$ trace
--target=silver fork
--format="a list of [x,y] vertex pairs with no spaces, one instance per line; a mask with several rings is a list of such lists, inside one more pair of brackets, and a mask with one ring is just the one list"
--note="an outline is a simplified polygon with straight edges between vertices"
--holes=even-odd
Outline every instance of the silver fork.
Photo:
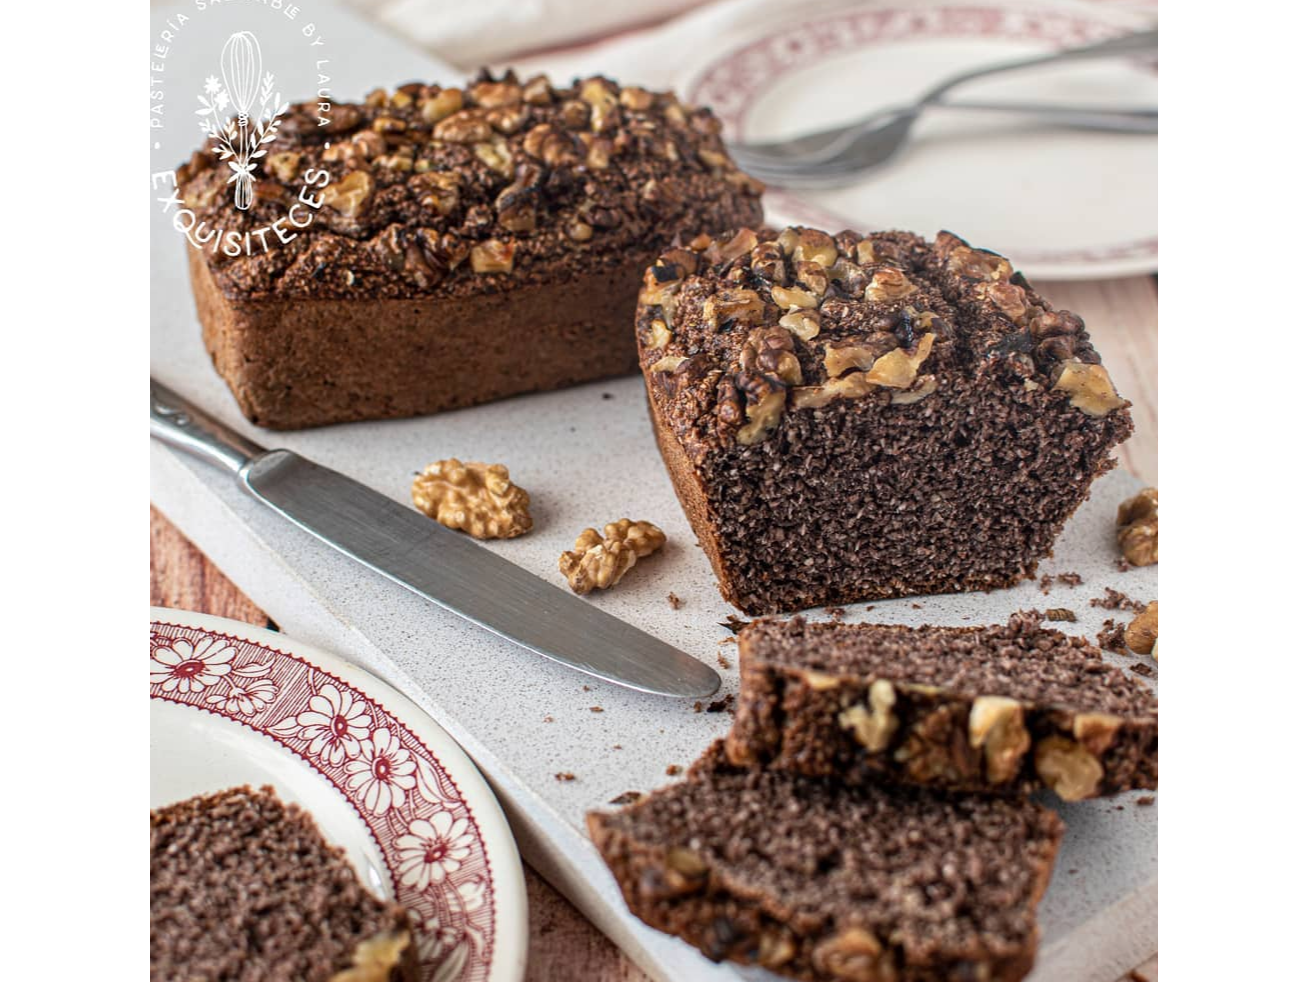
[[944,103],[943,96],[958,85],[986,76],[1042,65],[1157,51],[1157,29],[1125,35],[1082,47],[976,69],[947,78],[911,105],[882,110],[856,122],[785,140],[733,145],[729,148],[740,168],[770,184],[800,187],[820,187],[848,183],[851,177],[885,163],[902,147],[918,117],[929,107],[1031,113],[1044,122],[1056,125],[1139,133],[1157,132],[1157,110],[1125,110],[1008,103]]

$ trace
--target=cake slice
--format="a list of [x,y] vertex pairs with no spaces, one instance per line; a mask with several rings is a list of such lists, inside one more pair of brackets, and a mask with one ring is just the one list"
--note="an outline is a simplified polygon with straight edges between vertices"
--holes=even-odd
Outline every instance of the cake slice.
[[651,926],[689,942],[713,960],[753,964],[808,982],[926,982],[930,980],[1017,980],[1031,970],[1037,947],[1036,905],[1046,887],[1063,828],[1056,815],[1026,800],[992,796],[950,795],[914,788],[855,787],[770,769],[737,769],[728,764],[719,741],[691,769],[685,781],[658,791],[617,812],[588,815],[590,833],[634,914]]
[[151,980],[162,982],[419,982],[417,956],[404,909],[368,893],[341,849],[327,844],[309,814],[296,806],[283,804],[268,786],[257,791],[241,787],[180,802],[151,812]]
[[1068,801],[1158,785],[1158,708],[1150,689],[1104,661],[1098,649],[1083,639],[1041,627],[1038,613],[1014,614],[1007,625],[969,628],[916,627],[757,619],[739,633],[741,687],[735,724],[727,739],[727,754],[734,763],[767,765],[812,776],[834,776],[853,784],[887,780],[959,790],[1022,792],[1046,785]]
[[943,232],[931,243],[906,232],[828,234],[813,228],[743,230],[718,242],[704,236],[668,251],[648,271],[636,312],[636,331],[655,435],[680,501],[728,600],[752,615],[888,597],[998,588],[1031,577],[1095,478],[1112,467],[1111,449],[1133,431],[1127,402],[1118,396],[1080,317],[1049,305],[1004,258]]

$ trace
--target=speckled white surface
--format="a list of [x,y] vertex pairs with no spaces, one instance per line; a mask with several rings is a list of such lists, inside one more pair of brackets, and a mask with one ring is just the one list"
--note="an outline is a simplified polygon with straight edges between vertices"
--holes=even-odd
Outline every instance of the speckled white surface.
[[[244,496],[227,475],[155,445],[152,451],[152,498],[158,506],[288,633],[362,663],[402,690],[444,725],[478,763],[500,796],[525,856],[654,977],[678,982],[763,976],[709,963],[690,947],[646,928],[625,911],[618,890],[581,831],[584,813],[626,790],[658,787],[669,764],[687,764],[731,723],[728,714],[695,714],[690,703],[644,696],[590,680],[497,639],[355,565]],[[152,374],[258,442],[291,448],[406,502],[411,473],[438,457],[455,456],[507,463],[516,482],[531,491],[534,532],[489,547],[536,574],[557,581],[556,559],[582,528],[625,517],[655,521],[669,534],[669,545],[594,602],[714,665],[720,650],[733,666],[723,672],[725,693],[737,691],[736,653],[720,623],[729,614],[672,492],[651,436],[639,379],[626,378],[424,419],[287,434],[265,433],[245,424],[203,350],[186,280],[183,244],[156,216],[152,246]],[[1157,810],[1124,798],[1059,809],[1070,827],[1041,915],[1044,942],[1034,978],[1046,982],[1109,982],[1156,950]],[[1115,568],[1111,518],[1117,503],[1136,486],[1132,478],[1117,473],[1102,480],[1066,532],[1043,572],[1078,571],[1087,582],[1074,590],[1055,586],[1046,598],[1034,584],[996,593],[850,606],[850,620],[974,625],[1003,619],[1019,608],[1065,606],[1078,612],[1078,629],[1094,636],[1106,614],[1087,605],[1108,585],[1145,600],[1158,596],[1155,569],[1120,572]],[[375,55],[342,66],[340,94],[356,94],[380,77],[415,77],[429,72],[430,60],[408,53],[395,41],[351,25],[354,50]],[[675,612],[666,599],[671,590],[684,601]],[[573,783],[554,780],[562,770],[577,775]]]

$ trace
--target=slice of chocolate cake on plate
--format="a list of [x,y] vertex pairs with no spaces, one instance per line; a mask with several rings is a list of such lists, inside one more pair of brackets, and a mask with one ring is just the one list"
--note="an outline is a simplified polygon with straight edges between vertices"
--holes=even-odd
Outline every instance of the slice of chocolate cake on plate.
[[417,954],[404,909],[370,894],[341,850],[327,843],[309,815],[294,804],[283,804],[271,789],[242,787],[193,798],[151,812],[151,982],[419,982]]

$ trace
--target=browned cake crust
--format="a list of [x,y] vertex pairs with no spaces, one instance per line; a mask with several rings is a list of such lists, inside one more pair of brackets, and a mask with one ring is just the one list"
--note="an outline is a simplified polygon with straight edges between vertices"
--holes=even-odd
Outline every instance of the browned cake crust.
[[151,980],[161,982],[419,982],[417,950],[403,908],[369,894],[340,849],[327,843],[306,811],[279,801],[272,789],[243,787],[183,801],[151,812]]
[[1019,793],[1046,786],[1070,800],[1158,786],[1158,712],[1156,698],[1144,684],[1107,664],[1088,641],[1039,627],[1039,614],[1015,615],[1005,626],[955,628],[807,623],[802,619],[754,621],[739,633],[741,688],[735,724],[726,741],[728,759],[739,765],[765,765],[857,784],[886,780],[958,790]]
[[659,790],[618,812],[589,814],[589,831],[634,914],[653,927],[686,940],[713,960],[755,964],[806,982],[934,982],[941,980],[1008,982],[1022,978],[1034,963],[1038,939],[1035,908],[1048,882],[1063,828],[1055,814],[1025,800],[990,796],[949,796],[919,789],[858,788],[773,770],[731,768],[717,743],[711,747],[681,783]]
[[705,236],[668,252],[647,272],[637,311],[636,329],[655,433],[675,488],[728,601],[754,614],[905,595],[1003,587],[1031,576],[1095,477],[1111,468],[1110,449],[1131,434],[1132,423],[1077,315],[1052,309],[1004,259],[943,232],[932,245],[909,233],[827,234],[811,229],[749,231],[715,242]]
[[319,127],[317,103],[292,106],[258,168],[254,208],[243,213],[234,206],[228,168],[207,148],[178,170],[179,195],[205,229],[246,234],[285,217],[302,192],[324,199],[311,224],[289,242],[229,258],[222,248],[191,249],[191,275],[206,345],[246,416],[263,426],[286,428],[431,412],[636,370],[628,317],[642,271],[674,236],[759,222],[761,186],[731,164],[710,110],[684,106],[674,97],[593,78],[555,89],[541,76],[521,83],[511,72],[499,80],[485,74],[463,89],[417,84],[372,94],[363,105],[333,105],[328,126]]

